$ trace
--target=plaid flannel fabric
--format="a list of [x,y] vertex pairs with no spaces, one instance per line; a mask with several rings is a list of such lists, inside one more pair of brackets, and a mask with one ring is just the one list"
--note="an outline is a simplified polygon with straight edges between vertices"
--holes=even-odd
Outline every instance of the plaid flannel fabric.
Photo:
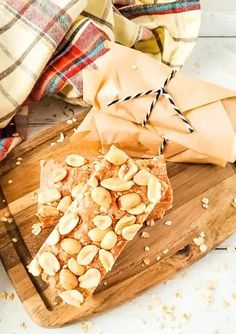
[[200,21],[200,7],[199,0],[140,0],[19,0],[0,0],[0,145],[0,160],[4,158],[11,149],[25,137],[25,128],[27,116],[26,108],[21,107],[48,95],[57,95],[72,103],[82,103],[83,85],[81,71],[88,66],[96,67],[96,60],[108,51],[103,43],[107,40],[111,40],[147,53],[166,64],[175,68],[180,68],[192,49],[197,38]]

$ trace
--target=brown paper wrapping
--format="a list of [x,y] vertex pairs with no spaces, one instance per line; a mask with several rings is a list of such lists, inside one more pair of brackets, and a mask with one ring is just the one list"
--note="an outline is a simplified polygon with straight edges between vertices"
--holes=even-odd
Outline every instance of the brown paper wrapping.
[[[164,152],[167,160],[174,162],[205,163],[213,163],[224,166],[227,161],[232,162],[236,160],[236,92],[218,86],[210,83],[191,78],[179,73],[171,80],[167,87],[167,91],[172,97],[178,107],[188,119],[195,130],[192,134],[188,132],[184,124],[173,109],[167,99],[160,97],[145,128],[140,125],[155,95],[138,98],[113,105],[108,108],[107,103],[115,99],[152,89],[160,88],[172,70],[143,53],[112,43],[108,43],[110,50],[96,62],[97,69],[88,69],[83,72],[84,92],[84,100],[93,107],[85,119],[72,137],[71,141],[76,141],[81,152],[105,152],[111,144],[115,144],[133,157],[147,157],[156,155],[164,136],[169,140]],[[137,70],[133,69],[131,65],[137,65]]]

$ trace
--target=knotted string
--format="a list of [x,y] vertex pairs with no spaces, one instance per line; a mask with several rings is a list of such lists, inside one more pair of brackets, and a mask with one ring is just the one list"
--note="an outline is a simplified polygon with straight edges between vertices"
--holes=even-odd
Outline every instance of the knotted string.
[[166,146],[168,142],[168,139],[164,137],[162,137],[163,139],[158,151],[158,155],[162,155]]
[[160,96],[164,96],[167,100],[168,99],[173,108],[177,113],[180,118],[184,123],[189,132],[192,133],[194,130],[190,123],[180,110],[178,108],[175,104],[173,99],[172,98],[165,89],[170,80],[174,77],[176,71],[172,71],[168,78],[165,81],[162,87],[154,90],[150,90],[140,93],[134,94],[136,95],[131,95],[118,99],[116,99],[108,103],[108,107],[114,104],[123,102],[129,100],[144,96],[150,95],[151,94],[155,94],[155,96],[150,106],[148,111],[145,116],[142,122],[142,126],[145,126],[148,121],[157,102]]

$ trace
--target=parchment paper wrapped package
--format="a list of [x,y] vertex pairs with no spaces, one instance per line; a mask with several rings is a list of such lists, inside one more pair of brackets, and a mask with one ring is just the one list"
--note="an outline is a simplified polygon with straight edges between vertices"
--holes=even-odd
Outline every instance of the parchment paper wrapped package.
[[132,157],[146,157],[157,155],[164,138],[168,140],[165,150],[165,155],[169,161],[178,162],[203,163],[213,163],[224,166],[227,161],[233,162],[236,158],[236,92],[202,81],[194,79],[178,73],[167,83],[166,90],[194,129],[193,133],[189,132],[184,123],[174,109],[172,104],[164,96],[160,96],[145,127],[141,125],[155,96],[151,94],[108,106],[110,101],[143,92],[160,88],[168,77],[171,71],[169,67],[137,51],[110,42],[106,44],[111,50],[96,62],[97,68],[85,70],[83,74],[84,90],[84,100],[93,107],[74,135],[71,140],[78,143],[78,149],[82,153],[89,149],[94,152],[106,152],[111,144],[115,144],[124,150]]

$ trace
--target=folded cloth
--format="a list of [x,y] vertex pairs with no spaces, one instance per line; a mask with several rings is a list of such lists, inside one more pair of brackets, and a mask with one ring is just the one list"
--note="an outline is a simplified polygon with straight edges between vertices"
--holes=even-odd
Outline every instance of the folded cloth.
[[[172,67],[177,68],[181,67],[193,47],[197,37],[200,23],[200,9],[199,0],[163,0],[157,3],[153,0],[66,0],[62,1],[48,0],[29,1],[25,0],[0,0],[0,60],[0,128],[4,128],[11,120],[14,115],[21,110],[22,104],[27,105],[33,101],[37,101],[47,95],[55,95],[75,104],[83,104],[83,87],[82,70],[89,67],[96,68],[96,61],[109,51],[103,43],[108,40],[117,42],[144,52]],[[19,133],[17,121],[12,120],[13,128],[0,133],[0,160],[4,157],[11,148],[24,137],[21,133],[17,140],[13,137],[12,133]]]
[[[164,138],[168,141],[163,152],[169,161],[178,162],[201,163],[213,163],[224,166],[227,161],[234,162],[236,158],[236,92],[210,83],[188,77],[178,72],[174,77],[170,76],[171,69],[167,66],[158,62],[142,53],[114,43],[109,42],[105,44],[111,50],[96,62],[97,70],[88,69],[83,72],[84,92],[84,100],[94,106],[70,140],[78,142],[78,148],[82,154],[90,148],[94,153],[105,152],[113,144],[117,145],[131,156],[145,158],[158,154]],[[146,123],[146,117],[152,105],[154,106]],[[186,121],[192,126],[193,132],[189,131],[189,126]],[[153,90],[159,92],[160,95],[153,93]]]

